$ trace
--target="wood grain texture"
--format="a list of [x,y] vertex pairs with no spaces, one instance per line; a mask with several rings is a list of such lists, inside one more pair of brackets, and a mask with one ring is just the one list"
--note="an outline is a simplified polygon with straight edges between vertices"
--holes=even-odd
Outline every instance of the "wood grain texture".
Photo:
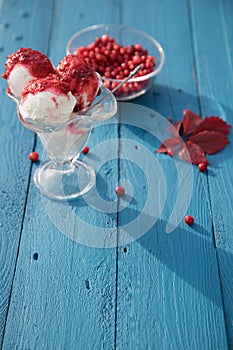
[[[177,194],[177,175],[170,159],[164,155],[158,157],[166,178],[167,190],[167,200],[161,217],[144,236],[127,247],[127,252],[119,248],[118,270],[117,349],[124,349],[125,343],[129,349],[227,349],[224,315],[216,252],[212,234],[212,219],[207,177],[193,168],[194,184],[191,203],[187,211],[195,217],[196,224],[190,228],[181,222],[177,229],[168,236],[165,232],[166,224]],[[147,15],[146,20],[143,14],[141,24],[165,46],[166,64],[157,81],[158,85],[146,95],[135,101],[154,108],[166,116],[171,116],[175,121],[182,117],[182,110],[186,108],[199,112],[198,93],[196,89],[195,58],[192,43],[192,30],[189,23],[189,10],[185,0],[173,4],[158,0],[154,6],[153,19],[147,16],[152,10],[152,3],[144,4],[142,12]],[[139,170],[135,171],[127,162],[122,162],[122,176],[131,181],[138,196],[125,213],[119,213],[119,232],[123,226],[137,215],[143,215],[144,205],[142,192],[145,181]],[[140,147],[141,143],[151,149],[153,144],[156,149],[157,144],[155,140],[148,141],[148,136],[121,125],[121,137],[133,139]],[[124,19],[134,26],[137,25],[137,8],[133,11],[133,2],[124,6]],[[152,166],[143,153],[135,150],[138,154],[138,163],[144,162],[143,170],[145,174],[152,170]],[[156,194],[150,207],[156,207]],[[142,229],[149,218],[145,215]],[[127,337],[132,333],[134,337]]]
[[[12,286],[17,258],[17,254],[20,241],[28,185],[30,173],[30,163],[28,159],[28,155],[32,150],[34,146],[34,134],[22,127],[17,117],[15,104],[5,96],[6,83],[1,78],[0,87],[1,101],[0,110],[1,126],[0,131],[1,135],[0,139],[1,155],[1,171],[0,176],[1,186],[0,235],[0,291],[1,295],[0,304],[0,344],[2,343]],[[47,42],[52,6],[52,2],[46,4],[42,6],[43,1],[38,1],[31,9],[31,1],[25,1],[21,2],[13,1],[2,1],[0,5],[0,47],[1,53],[0,60],[1,72],[3,73],[6,56],[20,47],[25,46],[27,47],[32,45],[36,48],[46,52],[47,48]],[[32,35],[36,32],[40,32],[40,36],[32,40]]]
[[[79,244],[66,237],[66,232],[61,232],[55,227],[60,225],[59,218],[51,216],[51,210],[46,210],[46,203],[42,199],[36,188],[32,186],[29,192],[27,210],[25,216],[17,267],[4,341],[3,350],[16,347],[22,348],[69,349],[96,348],[100,347],[108,349],[114,347],[115,322],[115,295],[116,253],[115,249],[97,249]],[[69,230],[73,229],[78,235],[88,235],[81,226],[76,226],[72,214],[96,227],[114,231],[116,220],[113,214],[99,214],[94,210],[87,210],[84,199],[72,204],[71,213],[57,204],[54,209],[60,215],[63,211],[62,218]],[[89,157],[96,155],[91,150],[97,142],[102,142],[105,137],[112,137],[114,133],[113,129],[108,133],[105,128],[100,128],[93,133],[93,141],[89,141],[90,151]],[[105,173],[105,179],[108,183],[109,192],[113,189],[117,180],[110,171],[108,177]],[[38,145],[38,150],[42,154],[42,149]],[[39,255],[35,261],[35,253]],[[48,215],[54,219],[51,221]]]
[[[114,190],[118,180],[117,155],[118,151],[117,147],[109,153],[95,154],[95,146],[113,138],[117,139],[118,127],[116,123],[112,126],[106,125],[95,128],[88,142],[90,151],[85,158],[87,162],[98,164],[106,156],[104,166],[100,169],[97,180],[97,185],[101,198],[112,203],[113,213],[102,212],[87,206],[85,199],[76,201],[63,207],[56,202],[54,208],[48,208],[33,184],[30,186],[15,277],[4,340],[3,349],[11,349],[15,348],[24,349],[95,349],[99,348],[108,349],[114,348],[115,336],[116,267],[116,249],[98,249],[79,244],[66,237],[66,233],[72,231],[74,236],[78,239],[82,236],[87,238],[93,227],[97,230],[95,239],[98,243],[98,234],[106,235],[106,240],[109,232],[116,236],[116,218],[117,202],[114,209],[114,201],[116,197]],[[74,32],[98,21],[100,23],[108,20],[112,22],[116,19],[115,5],[107,1],[95,5],[103,8],[103,11],[89,11],[93,6],[91,2],[81,1],[71,1],[68,7],[65,1],[56,1],[54,5],[54,12],[51,31],[49,37],[49,56],[56,65],[65,55],[65,47],[69,38]],[[40,142],[38,140],[36,149],[42,157],[43,151]],[[84,229],[84,222],[89,224],[89,231]],[[79,225],[75,224],[77,218]],[[34,33],[35,37],[40,34]]]
[[[197,66],[198,78],[200,86],[202,113],[205,115],[219,115],[232,125],[233,119],[233,105],[232,94],[233,82],[232,59],[232,32],[231,28],[232,24],[233,6],[232,1],[214,1],[212,5],[208,10],[208,20],[206,24],[205,14],[207,10],[206,4],[197,1],[191,1],[191,10],[193,22],[195,51],[197,59]],[[232,164],[232,132],[230,138],[231,144],[218,154],[210,157],[211,166],[208,177],[212,211],[214,232],[216,243],[222,287],[227,332],[229,344],[229,349],[233,348],[233,302],[232,298],[233,274],[233,255],[232,216],[232,199],[233,187],[231,174]],[[214,27],[209,24],[215,23]]]
[[[168,350],[185,349],[200,350],[233,348],[232,260],[231,209],[232,182],[231,177],[232,163],[231,146],[211,158],[208,174],[199,173],[193,166],[194,185],[187,213],[194,216],[195,224],[189,227],[183,222],[169,235],[164,232],[178,193],[177,170],[172,159],[167,156],[153,153],[161,142],[143,128],[150,115],[131,115],[132,123],[139,123],[139,127],[128,125],[121,106],[115,119],[94,128],[88,143],[90,151],[84,160],[98,169],[97,180],[98,197],[92,192],[81,200],[60,204],[43,199],[30,179],[38,164],[33,165],[31,174],[30,163],[24,161],[34,145],[34,135],[22,127],[17,120],[14,106],[4,95],[4,82],[1,80],[1,135],[0,142],[2,171],[0,175],[2,199],[0,229],[0,318],[2,349],[75,349],[137,349]],[[218,114],[232,124],[232,22],[233,6],[231,1],[212,0],[211,6],[205,1],[181,0],[174,2],[163,0],[150,0],[146,2],[114,0],[110,1],[72,0],[68,3],[63,0],[45,1],[0,1],[0,49],[3,54],[0,58],[2,69],[6,55],[22,46],[29,46],[48,53],[55,65],[64,57],[66,44],[71,35],[82,28],[99,23],[121,23],[134,26],[154,36],[164,47],[166,55],[165,65],[154,86],[143,96],[133,101],[134,105],[146,106],[176,120],[181,118],[183,109],[188,108],[205,115]],[[142,217],[134,232],[143,232],[151,219],[145,211],[148,195],[152,193],[151,208],[153,217],[161,203],[166,189],[166,200],[162,213],[145,234],[132,243],[106,249],[109,244],[124,237],[126,225],[140,216]],[[135,193],[116,202],[115,185],[127,179],[129,187]],[[151,172],[155,172],[154,187],[150,187],[147,181]],[[36,149],[43,158],[42,144],[37,140]],[[151,131],[156,130],[157,124],[151,118]],[[104,247],[95,248],[100,242]]]

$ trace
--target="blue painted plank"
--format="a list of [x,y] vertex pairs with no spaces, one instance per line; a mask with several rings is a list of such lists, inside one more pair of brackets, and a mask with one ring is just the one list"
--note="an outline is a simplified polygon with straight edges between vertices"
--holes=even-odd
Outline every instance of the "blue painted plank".
[[[82,200],[61,204],[42,199],[34,185],[30,185],[21,241],[4,340],[3,349],[19,348],[44,349],[95,349],[99,348],[108,349],[114,348],[115,338],[116,268],[116,248],[105,249],[109,239],[114,242],[116,238],[117,210],[116,196],[114,190],[118,180],[117,156],[118,152],[118,144],[113,148],[106,149],[106,143],[113,138],[117,140],[118,128],[116,121],[112,126],[107,124],[95,128],[88,142],[91,151],[83,158],[96,168],[103,163],[98,173],[97,186],[104,209],[99,210],[93,192]],[[60,0],[55,2],[48,52],[55,65],[65,56],[65,47],[70,36],[78,30],[97,22],[102,23],[117,20],[115,8],[119,4],[106,1],[93,3],[85,1],[70,1],[68,7],[65,1]],[[36,149],[42,157],[43,150],[38,139]],[[102,248],[94,248],[101,242]],[[89,206],[84,202],[88,200]],[[37,165],[32,169],[33,173]],[[39,34],[33,33],[35,37]],[[101,7],[101,11],[96,10]]]
[[[212,234],[212,226],[211,205],[208,190],[208,180],[205,175],[198,172],[196,167],[192,167],[194,179],[194,188],[187,189],[184,183],[184,191],[192,190],[192,199],[186,211],[195,217],[196,224],[190,228],[182,222],[169,236],[165,232],[167,223],[177,196],[177,172],[171,159],[166,156],[154,156],[154,160],[150,159],[146,152],[152,151],[160,144],[157,140],[141,130],[122,125],[120,130],[121,137],[133,141],[138,148],[130,150],[130,158],[136,158],[136,165],[132,166],[130,161],[121,160],[121,178],[130,181],[134,190],[134,198],[125,211],[119,212],[119,235],[123,235],[127,223],[131,231],[130,221],[139,216],[142,233],[149,221],[153,222],[153,210],[151,219],[145,210],[145,203],[150,191],[155,191],[150,203],[155,212],[161,203],[162,188],[155,183],[162,178],[157,174],[160,169],[167,185],[166,201],[162,213],[149,231],[141,238],[127,246],[120,247],[118,252],[117,349],[124,349],[126,342],[128,349],[227,349],[227,343],[217,256]],[[140,25],[142,29],[155,36],[164,45],[166,56],[165,67],[153,89],[135,102],[154,108],[166,116],[172,116],[175,121],[181,118],[183,109],[187,108],[199,111],[198,93],[196,86],[194,67],[195,59],[192,44],[192,33],[189,23],[189,11],[186,1],[167,4],[163,1],[143,3]],[[134,26],[138,26],[136,1],[125,4],[123,20]],[[138,115],[132,114],[132,123],[146,120],[150,117],[145,112]],[[146,181],[154,168],[155,186],[151,188],[146,186]],[[124,159],[123,140],[120,147]],[[122,111],[121,122],[127,118]],[[154,121],[154,130],[159,129]],[[148,147],[145,152],[142,145]]]
[[[0,176],[1,190],[0,231],[0,247],[1,252],[0,269],[0,291],[1,295],[0,306],[0,344],[2,343],[12,286],[16,263],[27,196],[27,189],[30,178],[30,163],[28,159],[28,155],[32,150],[34,146],[34,134],[22,127],[17,117],[15,105],[5,95],[6,84],[4,80],[0,78],[0,93],[1,97],[0,112],[0,124],[1,172]],[[34,46],[34,48],[47,52],[47,43],[52,6],[52,2],[46,4],[42,1],[37,1],[33,8],[30,1],[22,1],[24,2],[8,1],[1,1],[0,6],[0,66],[1,75],[4,71],[4,65],[7,55],[16,50],[22,46]],[[32,38],[32,33],[39,32],[40,35]]]
[[[114,214],[99,212],[80,201],[68,206],[48,206],[48,202],[42,201],[39,194],[32,184],[30,188],[20,247],[15,279],[4,342],[4,349],[15,348],[81,348],[115,348],[114,337],[117,331],[117,348],[159,348],[163,349],[190,348],[199,349],[226,348],[226,342],[216,252],[212,241],[211,208],[206,176],[194,170],[195,188],[190,209],[196,220],[196,224],[192,229],[182,225],[171,235],[164,234],[167,219],[175,200],[176,192],[172,192],[175,185],[176,170],[171,165],[171,160],[165,156],[157,157],[166,176],[169,200],[160,219],[145,236],[127,247],[120,247],[117,252],[113,249],[96,249],[79,245],[67,238],[52,225],[63,225],[59,215],[64,219],[68,231],[88,236],[96,226],[96,231],[115,234],[117,220],[123,234],[123,225],[143,211],[148,188],[144,187],[145,177],[143,171],[147,172],[151,165],[144,156],[143,146],[152,151],[158,141],[141,130],[121,125],[121,136],[132,140],[140,160],[144,162],[144,169],[139,169],[130,162],[121,161],[121,179],[128,177],[135,189],[135,200],[116,217],[116,207]],[[179,118],[183,108],[198,109],[198,101],[192,74],[193,61],[190,31],[184,15],[188,11],[185,2],[181,2],[180,7],[166,6],[165,1],[149,2],[140,9],[140,22],[138,19],[138,3],[127,3],[95,2],[100,11],[89,11],[93,4],[86,1],[69,7],[60,0],[54,7],[54,18],[49,53],[55,63],[64,55],[65,43],[71,34],[84,26],[109,21],[123,21],[141,28],[162,39],[167,51],[167,65],[158,79],[159,84],[147,94],[135,102],[157,108],[161,113]],[[98,181],[103,199],[114,201],[113,190],[118,179],[118,168],[114,160],[118,155],[117,144],[111,139],[118,136],[118,128],[115,124],[98,127],[94,131],[90,143],[91,152],[86,160],[98,167],[103,155],[97,146],[110,138],[112,146],[107,151],[107,162],[99,172]],[[175,32],[180,44],[190,49],[188,58],[179,51],[177,60],[177,41],[169,35]],[[118,307],[115,321],[116,271],[118,276],[117,297]],[[78,226],[75,218],[82,219],[84,223]],[[37,149],[42,155],[42,147],[38,142]],[[94,226],[84,231],[87,223]],[[121,156],[125,155],[121,140]],[[52,223],[47,216],[52,217]]]
[[[114,1],[98,0],[93,1],[89,0],[76,2],[72,0],[64,8],[64,4],[60,1],[55,1],[54,12],[55,22],[51,29],[51,42],[56,46],[56,50],[52,47],[50,47],[50,56],[55,64],[59,62],[61,56],[65,54],[66,45],[71,36],[80,30],[96,24],[115,23],[119,22],[121,15],[121,1],[119,0]],[[63,28],[63,30],[58,30],[58,28]]]
[[[3,349],[18,347],[38,348],[75,349],[104,347],[102,348],[114,348],[115,321],[116,253],[115,249],[96,248],[91,246],[98,243],[101,234],[108,236],[111,232],[114,238],[116,227],[116,215],[108,214],[87,207],[85,199],[65,205],[42,199],[36,188],[31,185],[28,198],[28,204],[25,216],[18,261],[4,341]],[[95,129],[89,142],[90,152],[86,159],[99,159],[100,154],[95,152],[96,145],[117,134],[117,126],[113,127],[108,131],[101,127]],[[114,190],[118,176],[110,171],[114,164],[110,164],[101,170],[99,176],[104,177],[107,185],[109,200],[114,200]],[[90,243],[80,244],[95,228],[95,235],[90,239]],[[85,231],[86,223],[90,225],[89,230]],[[77,238],[73,242],[71,232]],[[42,149],[39,145],[38,150],[42,155]],[[35,253],[39,255],[35,261]],[[106,167],[109,171],[106,175]]]
[[[232,25],[233,5],[232,1],[227,0],[223,2],[219,1],[214,1],[208,11],[208,17],[205,16],[207,9],[206,5],[200,1],[191,1],[191,12],[193,21],[194,33],[195,55],[196,53],[198,79],[200,83],[202,114],[207,115],[218,115],[225,119],[229,124],[233,125],[233,106],[232,95],[233,81],[232,58]],[[209,186],[213,219],[213,225],[218,257],[223,296],[227,332],[229,344],[229,348],[233,348],[233,303],[232,299],[233,273],[233,259],[232,214],[232,195],[233,191],[231,174],[232,170],[232,132],[230,138],[231,144],[227,146],[224,150],[216,155],[210,157]]]

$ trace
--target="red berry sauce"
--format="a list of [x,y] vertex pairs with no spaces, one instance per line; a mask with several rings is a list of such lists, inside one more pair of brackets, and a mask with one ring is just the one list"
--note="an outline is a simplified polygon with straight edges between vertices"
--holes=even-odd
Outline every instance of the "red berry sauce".
[[[88,107],[92,103],[96,96],[98,91],[99,84],[99,80],[97,75],[94,69],[84,60],[76,55],[67,55],[59,64],[57,68],[57,72],[61,80],[69,85],[70,90],[77,100],[77,104],[75,108],[76,111],[79,111]],[[87,97],[83,97],[84,94]],[[86,98],[86,101],[83,100]]]
[[65,95],[67,96],[70,90],[69,86],[67,83],[59,81],[56,75],[49,75],[48,77],[39,79],[35,79],[28,83],[24,89],[22,93],[22,103],[26,98],[28,94],[32,94],[34,95],[38,93],[39,92],[45,91],[49,91],[53,93],[58,96],[61,95]]
[[32,50],[31,48],[20,48],[19,50],[13,53],[8,56],[5,65],[6,72],[1,76],[5,79],[8,79],[11,72],[14,67],[18,64],[26,67],[29,71],[32,76],[36,78],[41,78],[45,77],[51,73],[55,73],[55,69],[53,65],[49,59],[46,55],[36,50]]

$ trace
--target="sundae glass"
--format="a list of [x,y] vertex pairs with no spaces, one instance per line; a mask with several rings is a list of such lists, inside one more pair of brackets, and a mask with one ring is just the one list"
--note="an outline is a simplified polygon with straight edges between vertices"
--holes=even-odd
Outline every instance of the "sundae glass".
[[19,119],[24,126],[37,133],[44,147],[50,158],[48,162],[43,163],[34,173],[34,183],[42,193],[49,198],[56,200],[73,199],[85,194],[95,183],[95,175],[94,170],[79,159],[79,155],[89,136],[93,124],[111,118],[117,112],[117,104],[114,94],[122,85],[135,75],[141,67],[140,65],[126,78],[110,92],[104,85],[99,74],[83,59],[76,55],[68,55],[61,60],[56,69],[47,56],[40,52],[29,48],[20,48],[19,50],[9,55],[5,64],[6,71],[2,76],[8,82],[7,95],[16,102]]
[[117,103],[113,94],[108,91],[100,80],[99,85],[99,93],[92,106],[84,111],[73,113],[67,120],[59,124],[50,123],[49,120],[42,122],[32,116],[25,115],[20,107],[20,99],[7,92],[8,97],[14,100],[17,106],[17,111],[20,122],[26,127],[37,134],[50,158],[50,160],[41,165],[35,172],[33,180],[36,186],[42,194],[51,199],[58,200],[74,199],[88,192],[95,183],[95,172],[91,167],[79,159],[80,153],[90,134],[93,124],[98,123],[110,118],[117,113]]

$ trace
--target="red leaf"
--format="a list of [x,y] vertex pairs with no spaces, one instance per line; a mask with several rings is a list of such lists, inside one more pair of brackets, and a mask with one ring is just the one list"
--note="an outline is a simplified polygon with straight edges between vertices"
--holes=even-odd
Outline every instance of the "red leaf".
[[[200,115],[196,114],[190,110],[183,110],[183,119],[169,126],[170,133],[174,136],[165,140],[161,145],[157,152],[162,153],[166,153],[170,155],[174,154],[174,148],[180,145],[178,152],[179,156],[184,160],[196,164],[203,163],[208,164],[206,153],[210,154],[214,154],[223,149],[229,142],[227,136],[230,132],[231,126],[229,125],[218,116],[212,116],[201,119]],[[184,141],[188,140],[185,144],[181,144],[181,140],[179,136],[181,136]]]
[[202,117],[201,119],[200,115],[196,114],[190,110],[184,110],[183,113],[183,122],[182,120],[183,126],[183,135],[186,136],[186,135],[191,133],[199,126],[202,121]]
[[189,138],[189,142],[197,144],[202,148],[203,152],[210,154],[214,154],[218,152],[224,148],[229,142],[227,138],[226,134],[221,134],[223,133],[216,131],[212,131],[204,130],[194,134]]
[[179,134],[182,123],[182,121],[178,121],[180,122],[173,123],[173,124],[169,126],[169,131],[173,136],[177,137]]
[[178,152],[179,155],[184,161],[189,162],[194,164],[198,164],[202,162],[208,164],[207,158],[206,157],[203,151],[199,145],[192,143],[189,141],[186,143],[181,145],[181,146]]
[[202,121],[193,133],[192,136],[193,136],[201,131],[217,131],[222,134],[226,135],[229,134],[231,127],[230,125],[229,125],[223,120],[219,117],[217,116],[209,116],[211,117],[207,117],[204,119]]
[[164,144],[159,145],[161,146],[155,151],[158,153],[167,153],[168,149],[167,148]]
[[156,149],[156,152],[161,153],[167,153],[171,150],[174,151],[174,148],[180,144],[181,142],[181,140],[177,138],[167,138],[169,139],[165,139],[161,145],[157,151]]

